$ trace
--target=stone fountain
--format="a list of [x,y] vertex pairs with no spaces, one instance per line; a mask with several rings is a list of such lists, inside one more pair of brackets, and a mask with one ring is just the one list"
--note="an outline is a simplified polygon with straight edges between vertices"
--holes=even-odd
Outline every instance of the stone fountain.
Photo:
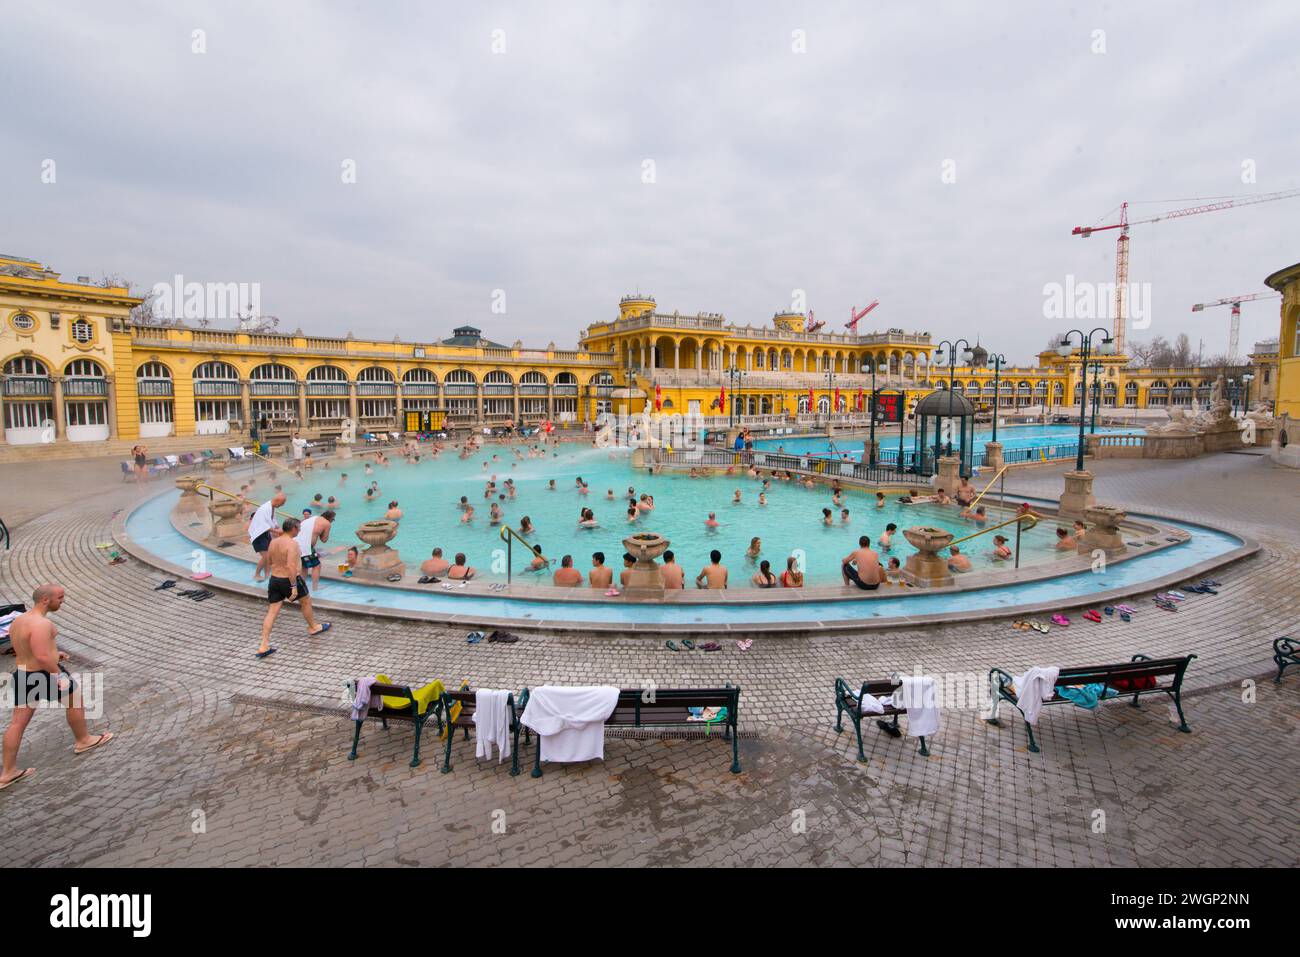
[[1077,551],[1081,554],[1090,553],[1097,549],[1101,549],[1109,556],[1126,553],[1127,547],[1119,531],[1119,527],[1127,517],[1125,510],[1116,506],[1102,505],[1089,506],[1083,510],[1083,518],[1089,525],[1078,545]]
[[209,540],[215,543],[231,540],[239,541],[246,540],[246,525],[241,516],[241,503],[234,499],[214,499],[207,507],[212,519],[212,525],[209,535]]
[[196,487],[200,481],[199,477],[191,475],[174,478],[174,485],[182,492],[176,506],[177,510],[187,512],[201,514],[205,511],[205,503],[202,496],[198,494]]
[[661,565],[656,560],[667,550],[670,541],[657,533],[649,532],[642,532],[624,539],[623,543],[626,549],[636,560],[628,575],[628,579],[624,587],[624,592],[632,597],[664,597],[665,587]]
[[359,554],[358,564],[354,572],[355,577],[377,579],[404,573],[404,566],[396,549],[392,548],[387,544],[396,536],[399,524],[393,520],[381,519],[365,522],[356,529],[356,536],[368,547]]
[[900,573],[901,580],[918,587],[940,587],[953,584],[953,574],[948,567],[947,560],[937,553],[949,546],[955,537],[952,533],[936,527],[917,526],[905,529],[903,533],[908,542],[918,550],[908,557]]

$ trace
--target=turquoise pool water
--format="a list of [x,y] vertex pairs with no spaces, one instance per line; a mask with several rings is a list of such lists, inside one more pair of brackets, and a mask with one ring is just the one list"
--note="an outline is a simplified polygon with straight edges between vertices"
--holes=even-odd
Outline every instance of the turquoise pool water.
[[[464,615],[538,620],[609,621],[647,624],[742,624],[746,622],[819,621],[834,622],[1007,608],[1124,587],[1139,587],[1143,582],[1231,551],[1242,544],[1237,537],[1197,526],[1166,522],[1193,532],[1190,542],[1108,566],[1104,573],[1080,572],[1045,581],[940,595],[911,591],[897,597],[847,601],[812,601],[775,605],[733,605],[713,604],[678,606],[595,601],[560,604],[431,590],[427,592],[376,588],[353,582],[323,581],[317,594],[324,600],[397,608],[441,616]],[[126,529],[136,543],[164,560],[189,568],[198,556],[217,577],[239,582],[251,581],[251,565],[216,550],[199,549],[172,528],[168,517],[177,496],[167,493],[144,504],[129,516]],[[593,453],[563,453],[559,460],[532,461],[544,486],[549,477],[582,474],[589,480],[600,473],[592,467]],[[413,483],[429,492],[429,509],[447,507],[448,496],[459,488],[452,476],[443,484],[431,466],[412,467]],[[384,506],[358,504],[359,486],[347,501],[340,543],[351,543],[353,524],[382,513]],[[684,501],[678,505],[693,516],[700,512],[700,480],[680,479]],[[622,462],[610,463],[617,468],[625,492],[631,474]],[[394,486],[401,464],[386,471],[383,486]],[[576,493],[569,493],[562,500],[568,512],[576,513]],[[826,544],[824,554],[835,556],[844,543]],[[318,475],[309,475],[302,487],[309,489],[321,483]],[[489,554],[493,544],[484,540],[477,554]],[[748,569],[742,559],[730,561],[733,569]],[[751,530],[738,521],[736,531],[743,535]],[[670,491],[654,493],[661,500],[674,493]],[[904,556],[911,548],[902,545],[898,550]],[[1040,525],[1038,530],[1050,534],[1050,527]],[[406,550],[407,561],[419,557]],[[686,568],[695,571],[693,558]],[[822,493],[806,493],[811,499]],[[400,538],[395,543],[407,550]]]
[[[999,426],[998,439],[1006,451],[1031,448],[1049,448],[1057,446],[1077,446],[1078,430],[1077,425],[1060,425]],[[755,442],[755,448],[771,451],[781,448],[790,453],[826,453],[831,451],[825,437],[793,437],[784,439],[766,439]],[[851,460],[860,460],[862,450],[861,443],[866,434],[856,434],[836,440],[838,452],[847,452]],[[992,429],[980,429],[975,432],[973,450],[976,455],[983,451],[985,443],[992,439]],[[1143,434],[1143,428],[1099,428],[1096,434]],[[883,453],[898,450],[898,435],[879,439]],[[914,440],[910,433],[904,436],[903,445],[905,451],[914,450]]]
[[[877,509],[874,495],[857,489],[845,490],[842,504],[836,504],[825,485],[809,490],[793,482],[770,481],[765,505],[760,503],[761,482],[744,476],[693,479],[679,473],[654,476],[630,470],[625,449],[613,451],[571,445],[544,459],[516,459],[510,448],[496,446],[465,461],[446,451],[436,460],[410,465],[399,459],[366,475],[364,461],[352,458],[345,468],[307,472],[302,482],[283,472],[277,473],[289,499],[284,510],[298,516],[317,494],[340,499],[333,548],[356,544],[355,531],[362,521],[382,518],[394,499],[404,513],[393,545],[411,568],[419,565],[437,545],[449,561],[460,551],[483,578],[506,580],[506,546],[488,512],[493,501],[503,510],[503,523],[518,529],[526,515],[536,531],[524,537],[556,563],[568,553],[583,572],[590,568],[592,552],[603,551],[610,566],[621,570],[625,536],[653,530],[669,539],[677,561],[692,578],[709,562],[710,550],[719,549],[730,572],[731,588],[749,588],[759,565],[746,556],[753,537],[761,538],[759,561],[767,559],[778,577],[795,554],[809,584],[839,584],[841,562],[864,533],[877,543],[887,526],[939,525],[960,536],[976,530],[975,523],[959,518],[957,506],[900,505],[892,495]],[[1022,536],[1021,565],[1057,561],[1053,527],[1044,524]],[[513,547],[513,574],[519,581],[550,584],[550,575],[527,571],[532,556],[516,541]],[[976,571],[993,567],[991,535],[974,542],[969,554]],[[654,497],[655,509],[628,522],[628,489]],[[259,467],[254,500],[270,498],[272,484]],[[578,527],[581,508],[591,508],[600,526],[596,528]],[[898,533],[889,554],[905,557],[912,549]],[[472,522],[462,524],[461,495],[476,509]],[[379,482],[380,495],[367,502],[363,490],[371,482]],[[490,499],[484,499],[484,486],[495,475],[499,491]],[[515,499],[504,492],[506,479],[514,480]],[[823,509],[831,509],[833,525],[825,526]],[[579,477],[589,486],[586,495],[577,490]],[[710,512],[716,516],[717,527],[705,526]],[[849,509],[847,525],[840,513]]]

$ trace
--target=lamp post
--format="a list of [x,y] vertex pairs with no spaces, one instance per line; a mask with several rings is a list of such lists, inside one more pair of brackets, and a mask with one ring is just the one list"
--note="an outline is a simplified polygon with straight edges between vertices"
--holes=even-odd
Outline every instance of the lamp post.
[[[948,353],[947,363],[950,371],[949,380],[949,411],[951,411],[951,399],[955,382],[955,371],[957,360],[957,345],[965,346],[962,355],[962,361],[968,365],[973,361],[974,356],[971,346],[968,341],[963,338],[955,341],[943,340],[938,344],[938,351],[941,355],[946,346]],[[940,450],[940,429],[936,423],[935,459],[937,467]],[[941,357],[938,361],[942,364],[944,360]]]
[[868,468],[874,468],[876,463],[876,442],[875,433],[877,413],[876,406],[876,370],[877,362],[873,356],[871,364],[871,390],[868,405],[870,420],[869,433],[870,452],[868,464]]
[[743,387],[743,382],[747,371],[738,367],[734,363],[725,370],[732,390],[732,399],[730,407],[728,420],[729,426],[735,426],[737,417],[735,412],[738,386]]
[[1098,327],[1086,334],[1080,330],[1071,330],[1064,335],[1057,349],[1058,355],[1068,360],[1075,350],[1070,341],[1073,335],[1079,335],[1081,354],[1081,369],[1078,442],[1075,472],[1084,472],[1084,428],[1085,424],[1084,407],[1086,396],[1088,366],[1092,353],[1092,339],[1099,331],[1103,337],[1097,348],[1097,355],[1113,355],[1115,350],[1115,342],[1104,327]]
[[1100,362],[1093,362],[1090,367],[1094,376],[1091,394],[1091,418],[1090,433],[1095,434],[1101,394],[1100,375],[1104,367]]
[[1249,397],[1250,383],[1255,377],[1253,373],[1246,372],[1241,377],[1244,387],[1244,398],[1242,410],[1244,416],[1249,414]]
[[827,369],[828,391],[828,409],[827,426],[829,429],[835,410],[833,397],[834,367],[834,360],[832,357]]
[[992,442],[997,443],[997,429],[1000,400],[1000,369],[1007,360],[1003,354],[993,353],[988,358],[993,364],[995,373],[994,382],[994,401],[992,431]]

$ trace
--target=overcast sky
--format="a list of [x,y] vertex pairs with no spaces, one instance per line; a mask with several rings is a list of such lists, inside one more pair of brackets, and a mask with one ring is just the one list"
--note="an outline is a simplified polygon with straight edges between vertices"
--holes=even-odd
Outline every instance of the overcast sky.
[[[121,274],[142,290],[177,273],[194,282],[260,282],[262,310],[311,333],[433,340],[468,322],[498,341],[571,346],[588,323],[612,318],[623,293],[653,292],[662,310],[723,312],[731,322],[764,324],[800,290],[833,332],[854,306],[881,299],[866,324],[969,337],[1023,361],[1066,323],[1043,317],[1044,284],[1113,281],[1115,232],[1072,238],[1072,226],[1102,222],[1125,199],[1137,219],[1209,198],[1300,188],[1300,5],[1293,0],[1248,3],[950,4],[605,2],[457,3],[21,3],[0,1],[0,85],[5,92],[0,150],[0,251],[37,258],[67,276]],[[1152,327],[1130,337],[1187,333],[1210,354],[1226,348],[1228,309],[1191,314],[1192,303],[1265,290],[1264,276],[1300,259],[1300,198],[1133,228],[1130,279],[1151,285]],[[1242,349],[1277,332],[1276,302],[1244,306]],[[492,312],[495,289],[505,290],[505,315]],[[343,182],[347,160],[355,163],[356,183]]]

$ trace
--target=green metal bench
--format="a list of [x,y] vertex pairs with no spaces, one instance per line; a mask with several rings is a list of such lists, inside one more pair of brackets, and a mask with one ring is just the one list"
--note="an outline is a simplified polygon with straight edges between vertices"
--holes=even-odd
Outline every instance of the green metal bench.
[[[837,713],[835,731],[842,733],[842,716],[847,712],[856,729],[859,762],[864,764],[867,760],[863,749],[862,732],[862,721],[864,717],[870,717],[872,713],[863,714],[860,709],[861,698],[866,695],[877,696],[891,694],[900,687],[901,682],[891,679],[863,682],[857,696],[841,677],[835,680],[835,702]],[[877,719],[876,724],[885,733],[894,738],[902,737],[898,722],[899,716],[907,713],[907,708],[897,709],[891,704],[884,705],[883,715]],[[920,745],[918,753],[928,757],[930,753],[924,736],[919,736]]]
[[[477,733],[477,726],[473,719],[476,708],[476,691],[466,688],[444,692],[439,704],[447,720],[447,740],[443,766],[440,773],[450,773],[453,769],[451,763],[451,753],[456,729],[462,729],[464,741],[469,739],[471,728]],[[523,730],[525,745],[532,741],[530,732],[519,719],[529,699],[529,689],[523,688],[516,699],[512,692],[506,699],[510,722],[509,728],[512,736],[512,757],[510,775],[517,776],[520,772],[518,759],[519,753],[519,734]],[[455,718],[451,716],[453,703],[459,703],[461,707]]]
[[[1138,653],[1129,662],[1115,664],[1061,669],[1055,684],[1056,689],[1063,687],[1099,684],[1119,692],[1119,696],[1132,695],[1131,707],[1140,708],[1138,697],[1151,694],[1165,694],[1172,697],[1180,720],[1178,731],[1190,733],[1181,705],[1181,687],[1187,667],[1197,656],[1192,654],[1179,658],[1154,659]],[[1011,689],[1015,678],[1004,670],[996,668],[990,670],[991,716],[985,720],[991,725],[999,726],[998,707],[1003,700],[1023,712],[1018,703],[1018,689]],[[1074,703],[1070,698],[1061,696],[1057,689],[1052,699],[1042,702],[1043,706]],[[1032,726],[1025,721],[1029,744],[1028,750],[1035,753],[1040,751],[1035,740]],[[1151,687],[1134,688],[1134,682],[1152,681]],[[1171,679],[1166,685],[1159,682],[1162,678]]]
[[[430,704],[422,714],[418,712],[416,699],[410,687],[375,682],[371,687],[371,694],[405,699],[406,704],[399,708],[385,707],[381,709],[370,707],[362,718],[354,722],[355,726],[352,748],[347,760],[355,760],[363,722],[368,719],[378,719],[386,731],[390,720],[413,723],[415,733],[413,754],[410,767],[418,767],[420,763],[419,753],[422,730],[430,717],[436,718],[438,730],[442,730],[441,699]],[[350,703],[355,700],[358,683],[354,680],[346,683]]]
[[[691,708],[726,708],[726,717],[718,723],[723,725],[723,740],[731,742],[733,754],[730,772],[734,774],[742,773],[738,755],[738,707],[740,688],[727,685],[722,688],[686,689],[621,689],[614,711],[605,722],[605,727],[644,728],[676,727],[711,728],[713,724],[692,719]],[[542,777],[539,740],[532,777]]]
[[1300,639],[1289,637],[1280,637],[1273,642],[1273,658],[1278,667],[1278,673],[1274,680],[1280,682],[1287,667],[1300,666]]

